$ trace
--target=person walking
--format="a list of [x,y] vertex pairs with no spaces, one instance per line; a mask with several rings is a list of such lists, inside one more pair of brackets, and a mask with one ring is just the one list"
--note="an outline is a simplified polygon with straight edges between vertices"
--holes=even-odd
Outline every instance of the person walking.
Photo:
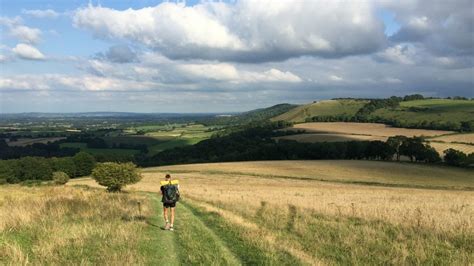
[[[160,189],[162,196],[163,210],[163,214],[165,222],[165,227],[163,229],[173,231],[174,229],[175,210],[176,204],[179,200],[180,196],[179,189],[179,180],[171,180],[171,175],[167,174],[166,173],[165,180],[160,182],[161,186]],[[170,214],[170,217],[167,215]]]

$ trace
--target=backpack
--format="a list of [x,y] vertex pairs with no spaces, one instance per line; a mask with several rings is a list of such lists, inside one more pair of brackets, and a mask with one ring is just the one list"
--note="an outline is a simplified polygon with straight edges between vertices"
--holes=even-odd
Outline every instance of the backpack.
[[179,201],[179,193],[178,189],[177,184],[171,183],[172,182],[164,184],[163,187],[163,200],[161,200],[165,203],[174,203],[178,201]]

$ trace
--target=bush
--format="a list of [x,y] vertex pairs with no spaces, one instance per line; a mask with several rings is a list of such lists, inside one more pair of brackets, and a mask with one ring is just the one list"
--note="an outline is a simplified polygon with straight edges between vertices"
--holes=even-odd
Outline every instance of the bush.
[[131,163],[117,163],[107,162],[105,163],[100,163],[93,169],[92,173],[92,177],[101,185],[107,187],[108,192],[119,192],[125,185],[137,183],[142,178],[135,164]]
[[53,179],[55,184],[62,185],[66,184],[69,180],[70,179],[68,175],[66,173],[57,171],[59,172],[53,172]]
[[456,166],[462,166],[465,162],[467,159],[467,155],[460,151],[453,149],[452,150],[451,148],[444,151],[445,156],[444,157],[445,162],[449,165]]

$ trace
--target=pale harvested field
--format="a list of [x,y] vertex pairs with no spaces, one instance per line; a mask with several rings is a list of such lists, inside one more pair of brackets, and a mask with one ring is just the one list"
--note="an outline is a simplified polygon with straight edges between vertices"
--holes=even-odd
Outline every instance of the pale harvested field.
[[321,142],[332,142],[355,141],[373,141],[375,140],[386,141],[387,137],[372,136],[362,135],[340,134],[299,134],[295,135],[291,135],[279,137],[274,138],[277,140],[294,140],[298,142],[314,143]]
[[468,133],[466,134],[459,134],[449,135],[432,138],[430,139],[433,140],[447,142],[452,142],[469,143],[474,144],[474,133]]
[[[469,172],[451,168],[433,168],[399,164],[372,162],[342,161],[281,161],[279,162],[253,162],[204,164],[173,166],[144,169],[144,178],[140,183],[130,186],[128,190],[138,190],[159,192],[159,182],[165,174],[171,172],[174,177],[180,180],[180,188],[184,196],[196,200],[209,202],[217,206],[224,205],[243,212],[247,209],[256,211],[263,201],[272,204],[283,206],[292,205],[330,215],[350,215],[368,219],[377,219],[396,224],[407,224],[419,223],[429,228],[444,231],[464,229],[473,231],[474,211],[474,191],[441,190],[371,186],[295,179],[291,178],[270,178],[269,174],[303,177],[319,176],[331,179],[373,180],[383,182],[425,184],[453,186],[474,186],[474,181]],[[70,185],[80,184],[97,185],[91,179],[71,180]]]
[[350,134],[383,137],[387,137],[399,135],[403,135],[408,137],[419,136],[436,136],[453,133],[452,131],[432,130],[417,129],[395,128],[383,124],[371,123],[335,122],[316,122],[312,123],[307,123],[297,124],[287,130],[305,130],[309,133],[329,133]]
[[8,145],[11,146],[25,146],[37,143],[41,143],[46,144],[49,142],[54,142],[60,140],[65,139],[65,137],[51,137],[47,138],[25,138],[19,139],[16,141],[7,142]]
[[453,143],[447,143],[433,142],[429,142],[430,147],[431,146],[442,156],[444,155],[444,151],[451,148],[462,152],[466,154],[474,153],[474,145],[465,144]]

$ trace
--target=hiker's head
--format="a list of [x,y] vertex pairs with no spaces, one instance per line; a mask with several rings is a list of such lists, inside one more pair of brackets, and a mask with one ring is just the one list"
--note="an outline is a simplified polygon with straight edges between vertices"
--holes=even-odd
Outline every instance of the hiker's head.
[[165,179],[169,180],[171,178],[170,174],[166,174]]

